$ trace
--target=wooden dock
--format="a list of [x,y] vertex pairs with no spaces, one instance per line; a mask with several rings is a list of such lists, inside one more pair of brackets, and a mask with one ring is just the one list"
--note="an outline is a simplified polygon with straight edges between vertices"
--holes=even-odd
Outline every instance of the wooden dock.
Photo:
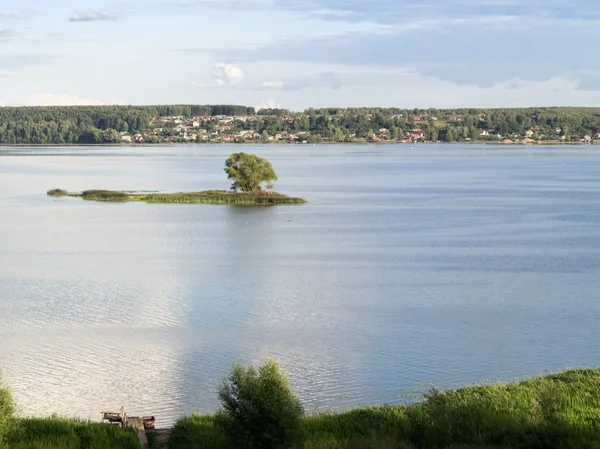
[[121,407],[120,412],[103,412],[101,413],[103,421],[104,419],[112,423],[120,423],[121,426],[126,427],[133,428],[137,433],[139,440],[141,444],[144,449],[148,448],[148,443],[146,434],[146,430],[144,424],[144,420],[140,417],[129,417],[125,412],[124,407]]

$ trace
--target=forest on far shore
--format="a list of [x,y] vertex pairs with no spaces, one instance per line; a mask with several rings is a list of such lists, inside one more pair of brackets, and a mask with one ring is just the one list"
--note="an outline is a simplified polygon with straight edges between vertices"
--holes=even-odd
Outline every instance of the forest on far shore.
[[8,145],[25,144],[100,144],[186,142],[196,143],[295,142],[420,142],[504,141],[531,142],[600,143],[600,108],[552,107],[534,108],[478,109],[417,109],[383,108],[310,108],[301,112],[278,109],[256,110],[251,107],[231,105],[159,105],[155,106],[66,106],[40,107],[0,107],[0,144]]

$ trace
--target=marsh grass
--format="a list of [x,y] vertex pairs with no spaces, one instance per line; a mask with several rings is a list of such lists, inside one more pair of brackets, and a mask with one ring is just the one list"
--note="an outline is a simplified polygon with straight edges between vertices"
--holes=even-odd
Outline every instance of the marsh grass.
[[194,414],[179,419],[170,433],[169,440],[169,448],[184,448],[189,449],[193,448],[228,449],[237,446],[216,426],[216,415],[206,415]]
[[130,197],[126,193],[117,191],[101,190],[87,190],[82,192],[81,196],[84,200],[99,201],[122,202],[127,201]]
[[68,192],[61,189],[52,189],[46,192],[48,196],[59,197],[68,196],[69,194]]
[[151,194],[146,197],[144,201],[156,203],[183,203],[216,204],[253,205],[299,204],[306,203],[306,200],[299,198],[294,198],[274,192],[267,192],[263,191],[257,192],[238,192],[216,191],[209,191],[184,193],[162,194]]
[[134,431],[116,426],[105,424],[85,422],[54,417],[49,418],[23,419],[15,416],[15,407],[10,390],[0,379],[0,449],[105,449],[109,448],[132,449],[140,449],[138,437]]
[[[263,206],[283,204],[299,204],[306,203],[306,199],[289,197],[285,195],[274,192],[267,191],[249,192],[234,192],[214,190],[197,192],[163,193],[151,193],[127,192],[104,190],[89,190],[85,191],[80,194],[67,192],[59,189],[48,190],[48,195],[53,196],[66,196],[66,195],[83,198],[84,200],[110,202],[137,202],[144,201],[150,203],[208,204],[227,204],[245,206]],[[63,192],[60,194],[52,194],[49,192]]]
[[137,435],[133,430],[114,425],[98,423],[84,422],[62,418],[52,417],[53,418],[17,419],[8,438],[8,447],[12,449],[78,449],[82,448],[93,449],[119,448],[124,449],[141,449]]
[[[600,448],[600,370],[571,370],[563,373],[539,377],[512,384],[498,384],[468,387],[459,390],[442,392],[433,389],[417,405],[366,407],[340,413],[325,413],[306,417],[302,423],[302,441],[292,449],[393,449],[433,449],[437,448],[470,449],[500,448],[523,449],[554,448],[571,449]],[[222,437],[214,422],[215,415],[194,415],[178,421],[172,431],[170,449],[196,448],[229,449],[237,447]]]
[[15,407],[10,389],[2,382],[1,372],[0,374],[0,448],[4,448],[6,443],[6,439],[11,430],[14,423],[14,419]]
[[[159,436],[159,433],[155,430],[146,430],[146,434],[148,445],[148,449],[164,449],[166,446],[165,442],[169,435],[163,437]],[[165,438],[165,440],[162,439]]]

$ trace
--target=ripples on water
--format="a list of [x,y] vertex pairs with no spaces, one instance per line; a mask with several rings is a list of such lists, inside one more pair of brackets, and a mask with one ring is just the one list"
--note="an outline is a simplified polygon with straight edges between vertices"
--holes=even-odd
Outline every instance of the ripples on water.
[[441,387],[454,387],[483,380],[508,380],[572,366],[595,366],[599,359],[600,224],[599,161],[597,149],[568,148],[421,146],[412,151],[403,146],[250,147],[272,161],[281,179],[277,189],[309,198],[308,205],[259,209],[222,206],[83,203],[80,199],[50,199],[43,192],[55,186],[75,191],[90,188],[178,191],[228,187],[221,170],[224,158],[239,146],[100,149],[0,149],[0,363],[24,414],[58,414],[97,419],[101,410],[125,406],[130,413],[156,413],[162,426],[184,413],[215,410],[217,381],[227,373],[233,360],[255,361],[267,356],[275,357],[289,374],[294,388],[311,410],[403,401],[408,393],[431,382]]

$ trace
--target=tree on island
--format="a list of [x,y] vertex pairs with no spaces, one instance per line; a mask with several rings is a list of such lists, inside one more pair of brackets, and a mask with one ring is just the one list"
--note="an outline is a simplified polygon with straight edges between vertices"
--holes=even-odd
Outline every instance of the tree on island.
[[224,170],[227,174],[229,179],[233,181],[231,188],[232,191],[253,192],[262,191],[261,184],[266,184],[266,189],[272,189],[275,182],[278,178],[270,162],[254,154],[242,153],[233,153],[226,161]]

